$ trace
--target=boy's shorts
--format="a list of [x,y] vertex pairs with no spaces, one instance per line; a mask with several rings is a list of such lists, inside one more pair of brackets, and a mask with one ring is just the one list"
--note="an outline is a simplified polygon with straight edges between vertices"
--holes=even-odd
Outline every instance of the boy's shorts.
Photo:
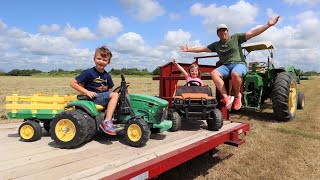
[[110,99],[110,93],[112,92],[104,92],[102,93],[97,93],[97,97],[94,98],[93,101],[96,105],[97,104],[104,106],[108,106],[107,105]]
[[241,78],[242,77],[245,76],[248,70],[246,65],[244,64],[226,64],[228,65],[223,65],[219,66],[216,70],[221,74],[222,78],[225,78],[230,77],[231,73],[231,72],[235,72],[239,74]]

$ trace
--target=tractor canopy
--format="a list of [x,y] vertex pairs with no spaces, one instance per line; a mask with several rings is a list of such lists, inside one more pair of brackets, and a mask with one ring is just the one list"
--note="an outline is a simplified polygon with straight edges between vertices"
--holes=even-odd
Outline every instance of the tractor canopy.
[[242,46],[242,48],[246,50],[249,53],[253,51],[262,50],[268,49],[270,50],[274,50],[276,49],[272,43],[271,41],[265,41],[261,42],[249,43]]

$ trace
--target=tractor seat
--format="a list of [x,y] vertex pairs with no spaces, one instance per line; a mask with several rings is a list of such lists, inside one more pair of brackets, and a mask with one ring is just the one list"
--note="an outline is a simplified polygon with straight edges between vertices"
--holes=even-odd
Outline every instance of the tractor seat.
[[[77,99],[79,100],[83,100],[92,101],[94,100],[92,99],[86,95],[82,94],[81,95],[77,95]],[[105,110],[107,107],[97,104],[95,104],[96,109],[99,111]]]
[[264,66],[259,66],[259,62],[250,62],[248,68],[250,73],[251,72],[253,71],[253,66],[257,67],[256,68],[256,72],[259,73],[265,73],[265,71],[266,67]]

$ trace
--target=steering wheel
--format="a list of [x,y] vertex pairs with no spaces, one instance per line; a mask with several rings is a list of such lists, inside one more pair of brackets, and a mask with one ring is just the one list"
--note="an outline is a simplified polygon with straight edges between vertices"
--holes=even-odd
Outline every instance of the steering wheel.
[[191,80],[187,82],[184,86],[201,86],[201,82],[195,80]]

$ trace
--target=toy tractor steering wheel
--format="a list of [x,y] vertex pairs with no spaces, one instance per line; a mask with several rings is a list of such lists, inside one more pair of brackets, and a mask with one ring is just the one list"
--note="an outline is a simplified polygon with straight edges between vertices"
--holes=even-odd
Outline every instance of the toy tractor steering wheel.
[[187,82],[184,86],[201,86],[201,82],[195,80],[191,80]]
[[115,92],[120,93],[122,88],[124,87],[122,86],[126,86],[126,88],[128,88],[130,84],[131,83],[127,83],[125,80],[125,78],[123,74],[121,74],[121,85],[114,89],[113,92]]

